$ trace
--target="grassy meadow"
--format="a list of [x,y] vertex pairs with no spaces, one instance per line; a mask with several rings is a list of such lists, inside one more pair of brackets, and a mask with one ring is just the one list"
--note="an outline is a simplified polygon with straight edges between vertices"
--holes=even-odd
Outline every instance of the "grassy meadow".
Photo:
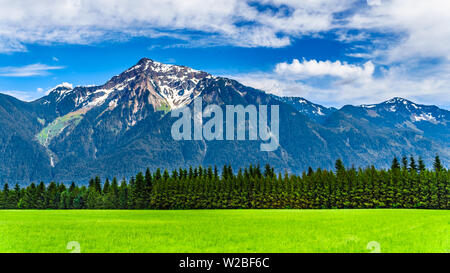
[[381,210],[195,210],[173,211],[151,210],[0,210],[0,252],[70,252],[66,245],[73,240],[79,243],[81,252],[237,252],[370,252],[367,245],[373,241],[378,242],[380,252],[450,252],[450,211],[442,210]]

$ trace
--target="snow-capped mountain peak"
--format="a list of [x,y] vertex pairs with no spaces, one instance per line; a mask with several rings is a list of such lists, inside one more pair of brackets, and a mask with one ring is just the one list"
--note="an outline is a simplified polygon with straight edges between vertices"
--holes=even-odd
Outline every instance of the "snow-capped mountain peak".
[[68,82],[64,82],[48,90],[47,93],[48,94],[52,92],[57,92],[61,93],[66,92],[72,90],[73,90],[73,84],[67,83]]
[[135,91],[139,89],[140,91],[147,90],[151,93],[153,102],[161,106],[166,106],[173,110],[188,104],[197,94],[196,85],[204,78],[212,77],[210,74],[187,67],[160,63],[147,58],[143,58],[134,66],[119,75],[114,77],[102,87],[106,90],[122,90],[126,89]]
[[[437,124],[438,123],[444,123],[448,122],[449,118],[449,112],[445,110],[439,108],[435,106],[421,105],[400,97],[395,97],[391,99],[378,104],[364,104],[359,106],[371,111],[375,111],[377,114],[384,113],[390,115],[392,120],[406,120],[412,122],[418,122],[425,121]],[[371,115],[375,116],[376,114],[372,112]],[[395,118],[393,115],[398,116]]]
[[63,83],[50,90],[47,96],[40,99],[36,102],[45,105],[55,111],[58,117],[74,113],[83,115],[97,108],[100,116],[117,108],[128,127],[132,126],[149,115],[157,110],[166,112],[187,105],[202,92],[203,85],[199,83],[205,79],[216,78],[207,73],[183,66],[160,63],[144,57],[135,65],[111,79],[101,86],[80,86],[74,87],[68,83]]
[[99,86],[79,86],[74,88],[72,84],[67,83],[63,83],[47,91],[51,98],[43,100],[43,104],[49,101],[54,101],[58,103],[64,100],[66,105],[73,105],[73,111],[82,108],[88,111],[94,107],[100,106],[112,100],[120,101],[124,102],[128,101],[127,104],[140,104],[135,106],[135,110],[144,107],[144,104],[151,104],[155,110],[162,109],[168,110],[178,108],[189,104],[199,93],[197,85],[200,81],[206,78],[214,78],[210,74],[187,67],[183,66],[160,63],[147,58],[143,58],[135,65],[118,75],[113,77],[103,85]]

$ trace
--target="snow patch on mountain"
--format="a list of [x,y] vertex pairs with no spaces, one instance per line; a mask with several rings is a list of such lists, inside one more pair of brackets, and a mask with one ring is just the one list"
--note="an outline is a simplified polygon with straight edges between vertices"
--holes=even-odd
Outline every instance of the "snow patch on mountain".
[[431,114],[433,113],[422,113],[419,115],[412,115],[413,122],[414,121],[424,121],[437,122],[436,118]]
[[361,105],[362,108],[366,108],[370,109],[376,107],[376,105],[372,104],[365,104]]
[[58,98],[57,101],[60,101],[65,95],[73,90],[73,85],[69,83],[65,82],[62,83],[50,89],[46,92],[46,95],[48,95],[51,93],[56,93]]
[[72,90],[73,88],[73,84],[66,82],[64,82],[56,86],[49,90],[50,91],[52,91],[58,89],[65,89]]
[[385,113],[387,112],[394,116],[390,117],[395,120],[402,116],[404,120],[412,122],[424,122],[422,121],[430,122],[436,124],[441,123],[445,124],[448,120],[448,111],[443,110],[438,108],[434,106],[420,105],[412,102],[406,99],[397,97],[378,104],[365,104],[358,106],[360,107],[371,110],[371,116],[374,117],[376,113]]

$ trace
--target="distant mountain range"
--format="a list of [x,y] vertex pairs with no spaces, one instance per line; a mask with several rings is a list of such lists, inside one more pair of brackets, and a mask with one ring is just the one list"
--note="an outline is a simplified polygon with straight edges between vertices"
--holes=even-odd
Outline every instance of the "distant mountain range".
[[[410,155],[421,156],[429,166],[434,156],[438,153],[445,166],[450,162],[450,112],[435,106],[424,106],[398,97],[379,104],[353,106],[347,105],[339,109],[325,107],[297,97],[279,97],[245,86],[234,80],[215,76],[183,66],[167,65],[144,58],[134,66],[100,86],[74,87],[69,84],[63,84],[54,88],[45,96],[32,102],[24,102],[0,93],[0,182],[61,181],[67,182],[72,181],[84,182],[93,175],[127,177],[147,167],[171,169],[193,165],[217,165],[230,164],[235,168],[251,164],[271,163],[278,171],[301,172],[309,167],[332,168],[336,159],[341,157],[346,165],[387,167],[394,156]],[[280,146],[275,152],[262,152],[259,148],[260,141],[174,141],[171,136],[171,126],[176,119],[171,117],[169,111],[185,106],[192,107],[193,99],[201,95],[205,104],[232,105],[266,104],[280,106]]]

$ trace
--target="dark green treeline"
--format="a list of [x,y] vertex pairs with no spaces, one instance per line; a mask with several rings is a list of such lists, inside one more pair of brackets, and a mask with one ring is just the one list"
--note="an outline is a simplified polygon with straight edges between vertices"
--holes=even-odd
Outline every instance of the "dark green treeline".
[[268,164],[261,170],[259,166],[251,166],[235,173],[230,166],[224,166],[219,175],[217,168],[194,168],[174,170],[170,175],[167,171],[162,171],[139,173],[128,181],[124,180],[119,181],[115,178],[102,182],[98,177],[90,180],[88,186],[77,186],[73,183],[68,187],[63,184],[50,183],[46,185],[42,182],[37,185],[33,183],[24,189],[17,185],[12,189],[6,183],[0,193],[0,208],[13,209],[185,209],[297,208],[302,209],[349,208],[417,208],[450,209],[450,176],[449,169],[444,169],[437,155],[432,170],[426,169],[420,157],[417,163],[412,156],[409,160],[405,157],[399,162],[395,157],[389,170],[377,170],[373,166],[363,169],[345,168],[341,160],[336,160],[336,171],[330,171],[318,169],[314,171],[310,168],[300,176],[274,173],[273,169]]

